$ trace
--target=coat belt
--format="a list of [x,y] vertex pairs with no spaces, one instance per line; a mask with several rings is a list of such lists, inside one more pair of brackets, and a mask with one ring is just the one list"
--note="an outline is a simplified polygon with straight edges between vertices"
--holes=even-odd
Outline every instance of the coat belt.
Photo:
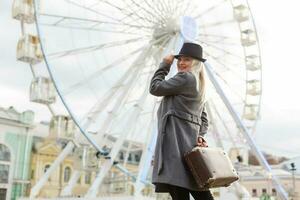
[[166,112],[162,119],[162,123],[160,128],[161,138],[160,143],[161,141],[160,147],[158,159],[158,174],[160,174],[162,172],[163,168],[163,143],[166,132],[166,127],[167,121],[170,116],[173,116],[186,121],[197,124],[197,125],[201,126],[201,118],[197,115],[189,113],[183,111],[175,110],[168,110],[170,111]]

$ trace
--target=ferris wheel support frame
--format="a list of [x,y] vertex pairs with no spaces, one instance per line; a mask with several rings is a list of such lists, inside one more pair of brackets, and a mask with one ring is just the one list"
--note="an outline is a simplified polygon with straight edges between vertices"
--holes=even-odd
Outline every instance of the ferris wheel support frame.
[[[217,146],[221,148],[224,149],[224,147],[219,133],[221,132],[218,129],[217,125],[214,123],[212,123],[212,132],[211,130],[214,139],[215,139],[216,143],[216,147]],[[210,102],[207,102],[208,106],[207,104],[207,110],[208,116],[212,117],[211,118],[211,121],[214,122],[216,121],[211,109],[210,104]]]
[[[222,115],[221,114],[217,109],[215,104],[213,104],[215,103],[211,101],[207,104],[209,105],[208,108],[209,109],[213,109],[214,113],[215,113],[215,117],[220,119],[224,128],[226,133],[228,134],[229,138],[229,139],[233,145],[233,147],[237,147],[236,144],[237,143],[234,139],[232,134],[229,128],[226,124],[222,119]],[[237,142],[240,142],[242,143],[242,138],[239,139],[241,140]]]
[[144,185],[149,184],[151,184],[147,182],[147,175],[151,165],[152,157],[152,156],[154,153],[156,141],[157,131],[157,127],[154,118],[152,118],[150,123],[149,126],[147,137],[147,139],[149,139],[145,146],[143,147],[143,151],[141,159],[140,158],[139,169],[138,174],[136,180],[134,184],[134,196],[136,197],[140,197],[143,186]]
[[97,143],[101,148],[105,143],[105,133],[108,132],[112,122],[116,116],[115,114],[116,114],[121,107],[121,106],[125,104],[124,99],[126,99],[129,91],[136,81],[136,77],[141,69],[139,69],[140,64],[142,63],[145,58],[147,53],[151,50],[151,44],[155,44],[159,41],[154,42],[152,42],[148,45],[146,45],[142,54],[140,54],[139,58],[134,62],[131,68],[136,68],[130,75],[129,73],[128,83],[124,85],[124,87],[117,98],[118,99],[110,112],[108,116],[103,122],[97,132],[97,140],[96,138]]
[[82,171],[76,170],[75,170],[72,175],[68,183],[63,189],[60,194],[60,196],[70,196],[72,195],[72,191],[77,182],[80,177],[82,173]]
[[260,163],[268,173],[269,178],[271,179],[274,186],[278,192],[279,196],[282,200],[288,200],[288,195],[284,188],[281,185],[278,178],[273,174],[272,175],[272,170],[270,166],[263,155],[260,149],[255,143],[251,135],[233,107],[226,96],[221,87],[214,76],[212,68],[208,62],[206,61],[204,64],[206,70],[209,78],[216,90],[228,110],[241,131],[243,135],[246,139],[248,143],[254,154]]
[[[230,188],[222,188],[221,192],[222,191],[231,191],[238,196],[242,196],[241,200],[247,200],[251,199],[251,196],[246,188],[238,181],[236,182],[234,182]],[[224,145],[223,144],[220,136],[220,132],[217,125],[214,123],[212,124],[213,130],[211,131],[216,142],[216,146],[220,147],[220,148],[224,149]],[[213,118],[217,117],[213,114],[211,107],[213,107],[215,110],[216,114],[220,119],[220,115],[217,110],[216,110],[214,105],[213,102],[207,102],[207,112],[210,117],[211,117],[211,121],[213,122],[217,121]],[[226,125],[224,125],[225,129],[231,139],[232,137]],[[233,145],[235,145],[235,142],[232,140]]]

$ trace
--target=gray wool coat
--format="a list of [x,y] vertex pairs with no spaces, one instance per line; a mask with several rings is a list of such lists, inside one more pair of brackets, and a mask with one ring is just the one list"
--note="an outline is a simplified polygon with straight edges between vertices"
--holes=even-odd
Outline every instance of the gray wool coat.
[[156,185],[155,192],[169,192],[164,185],[166,184],[178,186],[186,188],[190,190],[200,191],[187,166],[183,157],[184,153],[190,150],[197,145],[197,138],[199,135],[203,136],[206,134],[208,127],[208,120],[206,111],[204,106],[199,103],[199,94],[196,87],[196,79],[191,72],[179,72],[173,77],[165,81],[165,76],[169,73],[170,65],[162,62],[152,78],[150,85],[150,93],[155,96],[164,96],[157,111],[158,127],[158,133],[155,151],[152,178],[152,183]]

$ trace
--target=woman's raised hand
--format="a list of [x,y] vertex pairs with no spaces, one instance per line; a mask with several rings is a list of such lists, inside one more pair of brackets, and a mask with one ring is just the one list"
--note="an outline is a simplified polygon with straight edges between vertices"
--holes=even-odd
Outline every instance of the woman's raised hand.
[[206,140],[202,137],[200,136],[198,136],[197,141],[197,145],[201,147],[208,147]]
[[164,57],[163,60],[164,62],[171,65],[173,63],[174,59],[174,55],[168,55]]

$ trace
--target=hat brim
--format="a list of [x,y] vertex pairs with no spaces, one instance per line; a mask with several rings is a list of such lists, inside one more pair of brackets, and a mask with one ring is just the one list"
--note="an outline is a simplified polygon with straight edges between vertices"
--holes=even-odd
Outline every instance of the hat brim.
[[174,58],[178,59],[180,56],[188,56],[198,60],[204,62],[207,60],[203,58],[199,58],[188,55],[182,54],[176,54],[178,55],[174,55]]

